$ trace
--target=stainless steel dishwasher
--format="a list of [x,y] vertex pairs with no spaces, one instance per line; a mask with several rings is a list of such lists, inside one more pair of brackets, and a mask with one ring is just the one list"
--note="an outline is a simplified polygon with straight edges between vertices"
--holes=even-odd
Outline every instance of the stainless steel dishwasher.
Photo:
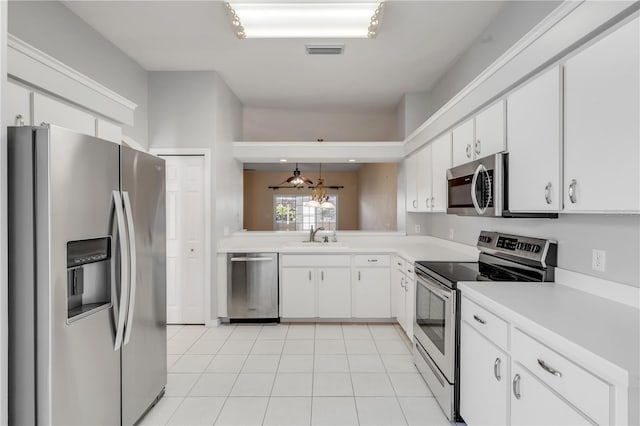
[[227,257],[227,299],[228,321],[247,322],[253,322],[278,321],[279,317],[278,300],[278,253],[230,253]]

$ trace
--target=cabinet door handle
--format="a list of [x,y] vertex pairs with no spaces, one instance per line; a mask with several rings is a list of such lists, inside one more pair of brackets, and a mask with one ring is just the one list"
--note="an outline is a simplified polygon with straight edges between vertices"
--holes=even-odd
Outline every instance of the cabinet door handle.
[[537,361],[540,367],[549,373],[557,377],[562,377],[562,373],[556,370],[548,365],[542,360],[538,358]]
[[487,322],[478,316],[474,314],[473,317],[476,321],[483,325],[486,324],[486,323]]
[[520,389],[520,380],[521,378],[519,374],[516,374],[513,380],[512,387],[514,397],[518,400],[521,398]]
[[400,286],[401,284],[401,287],[405,288],[405,282],[404,284],[405,280],[403,276],[401,279]]
[[426,208],[429,209],[430,207],[429,202],[430,204],[430,198],[428,198],[425,200]]
[[496,358],[495,362],[494,363],[494,375],[497,381],[499,381],[501,380],[501,376],[500,372],[501,362],[500,358]]
[[402,263],[401,262],[397,262],[397,263],[398,266],[402,266]]
[[549,181],[545,187],[545,197],[546,203],[550,205],[552,202],[551,193],[552,183],[550,182]]
[[24,118],[22,114],[18,114],[15,118],[15,125],[18,126],[24,126]]
[[321,281],[324,281],[324,271],[321,271]]
[[467,144],[466,149],[466,156],[469,158],[471,158],[472,151],[471,150],[471,145],[469,144]]
[[310,282],[312,279],[312,271],[310,270],[308,272],[308,276]]
[[417,208],[417,200],[413,200],[412,204],[413,206],[413,208]]
[[360,282],[361,278],[361,271],[358,271],[358,279]]
[[574,179],[572,179],[569,186],[569,196],[571,203],[575,204],[577,200],[576,195],[576,189],[577,181]]
[[478,156],[481,152],[481,141],[478,139],[475,144],[475,152]]
[[435,208],[435,199],[433,196],[431,199],[431,207],[432,209]]

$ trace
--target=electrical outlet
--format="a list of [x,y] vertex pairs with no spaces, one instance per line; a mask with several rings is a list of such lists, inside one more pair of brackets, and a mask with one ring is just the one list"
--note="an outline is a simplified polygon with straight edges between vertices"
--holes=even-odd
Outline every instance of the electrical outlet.
[[592,269],[596,271],[605,272],[606,268],[606,253],[604,250],[600,250],[592,249]]
[[453,240],[454,238],[454,230],[455,229],[451,228],[449,230],[449,239]]
[[417,235],[418,234],[421,232],[421,228],[420,224],[415,224],[414,227],[414,231]]

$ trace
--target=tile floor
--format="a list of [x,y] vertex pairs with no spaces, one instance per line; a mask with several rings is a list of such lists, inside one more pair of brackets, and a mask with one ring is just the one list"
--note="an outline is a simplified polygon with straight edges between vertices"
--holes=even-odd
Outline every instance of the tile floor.
[[226,325],[215,328],[196,326],[168,326],[168,380],[165,396],[141,421],[141,425],[423,425],[448,425],[447,421],[413,364],[409,342],[395,324],[280,324],[276,325]]

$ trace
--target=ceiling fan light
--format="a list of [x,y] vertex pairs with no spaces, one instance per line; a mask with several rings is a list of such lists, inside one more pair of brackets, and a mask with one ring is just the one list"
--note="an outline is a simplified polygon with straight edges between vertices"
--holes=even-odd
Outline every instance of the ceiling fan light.
[[316,200],[312,200],[305,202],[303,205],[306,207],[320,208],[321,206],[321,204]]
[[335,209],[335,205],[332,203],[328,201],[324,201],[321,205],[320,203],[320,207],[326,209]]

